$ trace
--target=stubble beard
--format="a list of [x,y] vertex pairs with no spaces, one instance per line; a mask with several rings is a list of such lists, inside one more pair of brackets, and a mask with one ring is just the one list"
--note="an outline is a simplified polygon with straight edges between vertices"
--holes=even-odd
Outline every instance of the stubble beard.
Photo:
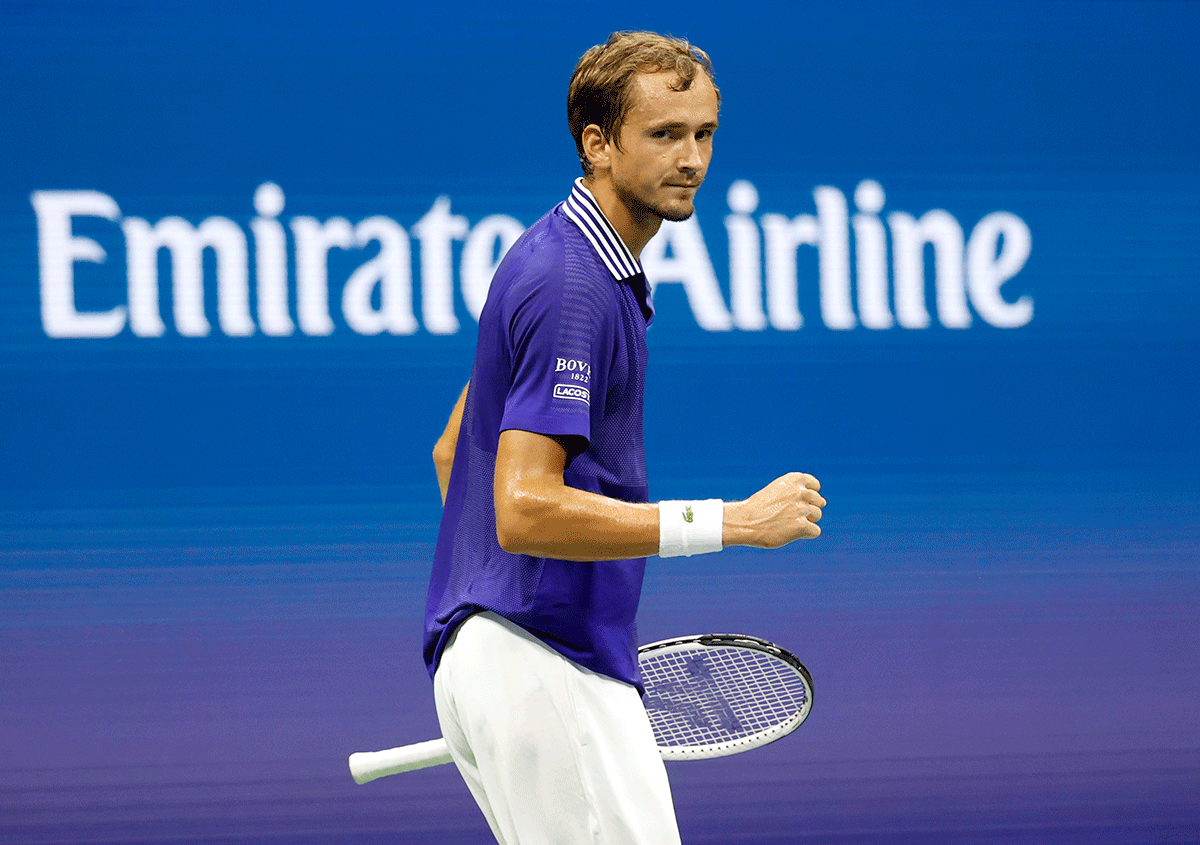
[[672,204],[650,202],[622,183],[614,183],[614,190],[618,197],[635,219],[643,219],[653,217],[672,222],[681,222],[690,218],[694,213],[694,202],[690,202],[684,207]]

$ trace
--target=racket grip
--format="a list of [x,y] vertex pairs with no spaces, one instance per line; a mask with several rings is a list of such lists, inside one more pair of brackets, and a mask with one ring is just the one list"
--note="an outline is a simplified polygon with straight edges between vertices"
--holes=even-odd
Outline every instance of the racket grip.
[[364,784],[380,777],[451,763],[452,759],[446,742],[442,737],[434,740],[373,752],[359,752],[349,755],[349,770],[357,784]]

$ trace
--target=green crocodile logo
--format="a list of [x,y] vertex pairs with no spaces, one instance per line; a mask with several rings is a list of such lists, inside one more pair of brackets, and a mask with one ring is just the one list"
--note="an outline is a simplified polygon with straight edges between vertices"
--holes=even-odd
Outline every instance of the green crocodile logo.
[[694,518],[693,512],[691,506],[687,506],[683,514],[683,518],[686,523],[692,523]]

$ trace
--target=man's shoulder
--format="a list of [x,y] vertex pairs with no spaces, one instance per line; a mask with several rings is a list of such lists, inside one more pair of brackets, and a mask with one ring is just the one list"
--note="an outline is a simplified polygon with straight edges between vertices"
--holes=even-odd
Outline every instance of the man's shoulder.
[[565,261],[566,243],[569,234],[563,226],[564,221],[556,206],[526,230],[506,254],[498,269],[497,280],[502,276],[536,276],[554,272],[560,272]]
[[609,279],[610,275],[577,226],[563,214],[559,204],[526,230],[501,261],[493,281],[502,290],[518,288],[529,294],[539,293],[552,295],[567,286],[594,282],[597,278]]

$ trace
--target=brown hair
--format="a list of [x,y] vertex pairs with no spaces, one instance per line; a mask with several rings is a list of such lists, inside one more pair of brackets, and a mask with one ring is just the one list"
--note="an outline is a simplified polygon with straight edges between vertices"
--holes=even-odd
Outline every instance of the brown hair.
[[[712,63],[706,53],[683,39],[650,32],[614,32],[604,44],[594,46],[585,52],[577,64],[569,86],[567,108],[569,126],[584,173],[589,175],[593,169],[583,150],[582,133],[587,126],[596,124],[604,136],[619,147],[618,134],[632,105],[632,84],[635,74],[668,71],[676,73],[676,81],[672,88],[677,91],[689,90],[699,68],[713,81]],[[717,89],[718,105],[721,96]]]

